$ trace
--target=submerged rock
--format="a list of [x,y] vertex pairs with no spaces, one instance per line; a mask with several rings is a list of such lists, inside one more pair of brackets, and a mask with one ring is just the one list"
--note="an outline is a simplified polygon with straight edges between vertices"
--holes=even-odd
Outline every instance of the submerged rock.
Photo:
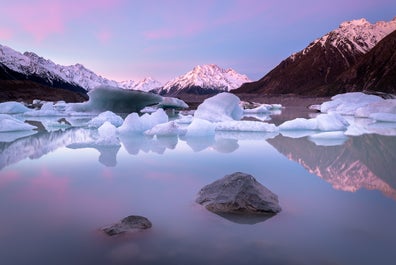
[[132,215],[122,219],[120,222],[102,228],[100,229],[108,235],[111,236],[117,235],[128,232],[136,232],[144,230],[152,227],[152,223],[146,218],[141,216],[136,216]]
[[204,206],[210,211],[214,212],[221,215],[225,213],[250,215],[255,214],[275,214],[281,211],[281,207],[279,205],[277,195],[273,193],[261,184],[252,176],[248,174],[239,172],[234,173],[226,176],[202,188],[199,192],[196,202]]

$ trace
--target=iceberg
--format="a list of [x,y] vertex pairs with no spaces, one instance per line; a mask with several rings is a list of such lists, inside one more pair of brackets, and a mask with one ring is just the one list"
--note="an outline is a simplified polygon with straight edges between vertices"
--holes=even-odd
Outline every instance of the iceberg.
[[215,124],[211,122],[204,119],[196,118],[194,118],[190,125],[187,126],[186,137],[208,136],[212,136],[215,135],[215,128],[216,128]]
[[100,86],[88,92],[89,99],[87,102],[79,103],[70,103],[67,108],[69,112],[73,111],[78,112],[89,112],[98,113],[103,112],[108,110],[117,113],[128,113],[137,112],[141,110],[145,107],[150,105],[154,105],[162,102],[162,96],[155,94],[147,92],[133,90],[129,90],[113,87],[104,86]]
[[373,113],[369,115],[369,118],[380,122],[396,122],[396,112],[395,114],[391,113]]
[[0,132],[4,132],[23,131],[27,131],[35,129],[37,129],[37,127],[26,123],[11,116],[12,115],[4,114],[0,114]]
[[331,113],[327,114],[322,114],[318,115],[315,119],[317,120],[317,129],[321,131],[335,131],[346,130],[349,125],[349,124],[345,118],[340,115],[336,113]]
[[119,146],[120,142],[117,136],[117,131],[115,126],[108,121],[105,121],[102,126],[98,127],[98,132],[99,136],[95,143],[98,145],[111,146]]
[[156,125],[152,128],[144,132],[145,135],[155,136],[153,135],[160,136],[176,136],[182,133],[183,133],[184,130],[183,130],[179,127],[175,121],[170,121],[170,122],[158,124]]
[[371,114],[376,113],[385,113],[396,114],[396,99],[385,99],[387,100],[382,100],[377,102],[371,103],[357,109],[356,108],[355,115],[357,117],[369,117]]
[[224,92],[204,100],[204,102],[200,104],[195,112],[194,117],[212,122],[216,122],[236,120],[240,120],[243,115],[243,110],[240,105],[240,99],[236,96],[230,93]]
[[127,116],[124,121],[122,125],[118,128],[118,132],[122,134],[131,133],[142,133],[154,127],[155,125],[163,123],[167,123],[169,119],[167,115],[163,109],[158,109],[157,111],[151,114],[146,113],[140,117],[136,112],[132,113]]
[[268,114],[272,112],[273,111],[277,111],[282,109],[284,107],[280,104],[261,104],[256,107],[252,108],[244,108],[243,112],[246,114],[261,114],[266,113]]
[[3,114],[17,114],[24,113],[30,110],[29,108],[28,108],[24,105],[18,102],[12,101],[8,101],[10,102],[6,102],[0,103],[0,113]]
[[301,118],[297,118],[293,120],[287,121],[278,126],[279,130],[308,130],[331,131],[341,131],[346,130],[349,125],[348,121],[340,115],[336,113],[330,113],[326,114],[321,114],[314,118],[308,119]]
[[227,121],[215,123],[215,130],[218,131],[235,131],[254,132],[274,132],[278,131],[278,128],[273,124],[255,121],[248,121],[242,120],[244,121]]
[[169,97],[163,97],[161,101],[157,106],[158,107],[165,109],[170,109],[168,108],[175,109],[187,109],[189,106],[182,100],[177,98]]
[[339,94],[332,97],[330,101],[325,102],[320,105],[320,111],[323,113],[336,112],[343,115],[355,115],[356,110],[361,107],[365,106],[372,103],[385,101],[381,97],[373,95],[368,95],[361,92],[350,92],[352,93]]
[[314,118],[310,119],[300,118],[295,118],[297,119],[290,120],[283,123],[278,126],[279,130],[303,130],[301,131],[310,130],[316,130],[317,128],[317,120]]
[[24,113],[24,116],[36,117],[41,116],[48,116],[46,117],[53,116],[63,116],[67,115],[64,111],[64,109],[63,108],[59,108],[59,105],[54,105],[54,103],[52,102],[47,102],[43,103],[40,109],[41,110],[31,110]]
[[101,113],[88,122],[88,127],[94,128],[98,128],[104,124],[107,120],[109,122],[116,127],[118,127],[122,125],[124,121],[120,116],[110,111],[106,111]]

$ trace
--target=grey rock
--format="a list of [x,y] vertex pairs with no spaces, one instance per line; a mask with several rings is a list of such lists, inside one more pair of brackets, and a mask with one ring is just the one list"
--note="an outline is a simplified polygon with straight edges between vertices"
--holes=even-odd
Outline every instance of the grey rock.
[[281,211],[279,204],[277,195],[272,192],[261,184],[252,176],[248,174],[240,172],[236,172],[226,176],[202,188],[199,192],[196,202],[206,207],[208,210],[218,214],[223,214],[225,213],[251,215],[260,214],[275,214]]
[[101,228],[101,230],[107,234],[107,235],[112,236],[117,235],[128,232],[136,232],[144,230],[152,227],[152,223],[146,218],[141,216],[136,216],[132,215],[122,219],[120,222]]

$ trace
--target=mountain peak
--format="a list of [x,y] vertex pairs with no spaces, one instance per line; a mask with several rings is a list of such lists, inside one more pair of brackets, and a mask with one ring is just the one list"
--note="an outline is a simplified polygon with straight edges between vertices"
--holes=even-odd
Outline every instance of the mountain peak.
[[245,75],[240,74],[230,68],[228,69],[224,69],[215,64],[196,65],[192,70],[166,83],[162,90],[161,94],[176,95],[182,92],[193,94],[207,94],[228,91],[235,89],[241,86],[243,83],[250,82],[250,79]]
[[341,23],[339,27],[312,42],[303,50],[294,54],[287,58],[265,76],[259,80],[243,86],[235,92],[249,92],[271,94],[279,94],[290,93],[315,96],[320,95],[328,96],[338,93],[343,93],[349,88],[341,88],[337,90],[331,87],[342,73],[356,64],[365,55],[385,37],[396,30],[396,19],[387,22],[382,21],[372,24],[364,18]]

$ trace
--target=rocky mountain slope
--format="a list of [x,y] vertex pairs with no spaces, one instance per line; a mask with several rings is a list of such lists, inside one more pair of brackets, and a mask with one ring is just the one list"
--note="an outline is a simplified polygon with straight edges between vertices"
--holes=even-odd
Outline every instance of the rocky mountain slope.
[[392,94],[396,94],[396,30],[383,39],[372,49],[366,54],[352,67],[347,70],[338,77],[334,85],[327,86],[326,90],[339,91],[357,91],[361,90],[366,91],[379,91]]
[[388,22],[381,21],[373,24],[364,19],[350,21],[342,23],[339,28],[330,32],[322,37],[317,39],[301,51],[292,55],[283,61],[260,80],[242,85],[235,93],[285,94],[296,94],[314,96],[328,96],[340,93],[340,91],[336,90],[332,86],[341,75],[359,62],[363,56],[367,53],[385,37],[396,29],[396,18]]
[[238,73],[232,69],[224,69],[214,64],[207,65],[199,65],[195,67],[190,71],[166,83],[163,88],[157,92],[163,95],[175,96],[184,93],[187,94],[213,94],[221,92],[233,90],[241,86],[243,83],[250,82],[249,78],[246,76]]

